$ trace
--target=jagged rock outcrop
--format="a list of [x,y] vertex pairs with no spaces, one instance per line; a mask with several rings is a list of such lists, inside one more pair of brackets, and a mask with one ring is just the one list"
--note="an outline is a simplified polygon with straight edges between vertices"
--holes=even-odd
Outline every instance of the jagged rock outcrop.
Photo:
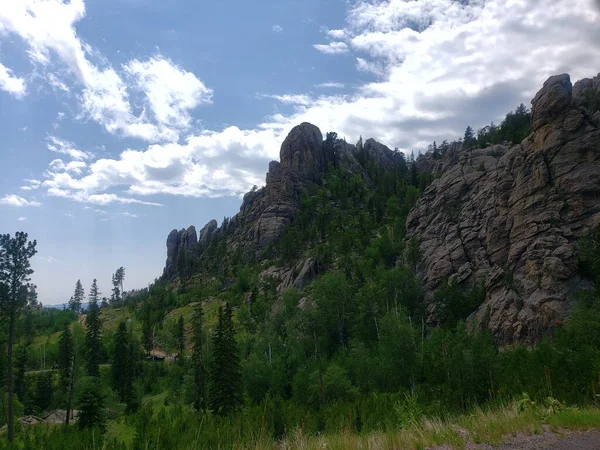
[[[172,230],[168,236],[166,243],[167,249],[167,259],[164,271],[164,276],[171,277],[176,274],[176,263],[178,254],[181,248],[182,248],[189,252],[193,251],[198,242],[198,238],[195,227],[192,224],[188,229],[176,230]],[[202,231],[206,231],[204,227]]]
[[519,144],[512,147],[495,146],[484,149],[457,149],[444,157],[442,175],[428,187],[407,220],[407,238],[417,237],[423,257],[418,270],[429,295],[444,282],[455,280],[467,287],[480,280],[485,282],[486,300],[469,319],[481,327],[491,329],[501,343],[536,341],[549,329],[562,323],[572,306],[575,293],[590,287],[590,283],[578,274],[577,240],[600,223],[600,116],[591,114],[589,109],[595,98],[600,100],[600,77],[578,82],[573,89],[568,75],[558,75],[547,80],[532,102],[532,134]]

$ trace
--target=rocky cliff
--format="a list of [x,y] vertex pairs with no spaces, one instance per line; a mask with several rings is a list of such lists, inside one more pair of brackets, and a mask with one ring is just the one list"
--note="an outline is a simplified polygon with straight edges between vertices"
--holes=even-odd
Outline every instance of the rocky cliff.
[[600,102],[600,77],[580,81],[573,86],[567,74],[550,77],[532,101],[532,134],[514,147],[494,146],[484,149],[453,147],[435,164],[420,163],[424,167],[428,166],[439,176],[425,191],[407,221],[407,239],[418,238],[422,256],[419,272],[431,301],[433,291],[443,283],[455,281],[469,287],[478,281],[486,284],[486,300],[470,318],[481,327],[491,329],[500,342],[535,341],[547,330],[561,323],[572,307],[575,293],[591,285],[578,274],[577,240],[600,223],[600,112],[590,113]]
[[[349,172],[360,175],[368,182],[368,178],[364,169],[358,161],[356,147],[342,140],[333,138],[325,141],[319,128],[309,123],[303,123],[293,128],[282,144],[280,151],[280,161],[270,162],[264,188],[249,191],[244,197],[239,213],[218,227],[216,221],[212,220],[201,230],[198,239],[194,227],[179,231],[173,230],[167,239],[167,259],[163,275],[169,279],[177,275],[176,260],[180,247],[191,252],[197,245],[207,247],[212,238],[218,236],[226,239],[228,251],[232,252],[241,247],[243,254],[254,259],[261,258],[264,250],[278,239],[295,217],[299,205],[301,193],[312,184],[321,182],[329,165],[335,165]],[[383,166],[390,168],[397,164],[405,164],[404,158],[384,145],[371,139],[365,142],[363,150]],[[295,283],[304,285],[308,274],[315,274],[314,262],[301,261],[298,268],[286,268],[276,271],[272,271],[271,275],[279,279],[283,286],[293,285],[296,278],[290,279],[291,274],[302,274],[302,280]]]

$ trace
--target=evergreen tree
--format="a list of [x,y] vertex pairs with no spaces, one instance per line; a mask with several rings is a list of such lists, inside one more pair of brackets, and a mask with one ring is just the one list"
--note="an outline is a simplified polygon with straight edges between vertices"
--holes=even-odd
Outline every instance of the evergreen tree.
[[16,352],[15,359],[15,393],[20,402],[24,404],[26,403],[26,378],[27,362],[29,354],[27,346],[21,345]]
[[80,312],[84,297],[84,289],[82,285],[80,280],[77,280],[75,288],[74,294],[69,301],[69,309],[78,313]]
[[176,334],[176,338],[178,353],[178,358],[183,358],[183,352],[185,345],[185,335],[184,320],[181,314],[177,323]]
[[223,415],[229,414],[242,404],[242,376],[232,316],[232,309],[230,304],[228,302],[225,307],[219,307],[218,323],[213,336],[213,358],[211,396],[210,400],[211,408],[216,414]]
[[[410,166],[411,172],[411,185],[417,187],[419,187],[419,178],[418,173],[417,166],[415,161],[413,161]],[[414,153],[413,156],[414,158]]]
[[6,382],[8,390],[7,421],[7,434],[8,442],[12,443],[14,439],[14,411],[13,350],[15,335],[15,324],[22,310],[26,305],[30,276],[33,272],[30,265],[30,260],[36,253],[36,241],[28,242],[28,233],[16,232],[14,239],[8,234],[0,235],[0,316],[4,318],[8,324],[7,363],[7,373]]
[[79,400],[79,409],[78,424],[81,429],[90,428],[97,426],[104,427],[104,415],[103,411],[104,405],[104,397],[101,390],[101,386],[95,378],[87,379],[80,395]]
[[113,386],[117,394],[120,401],[126,403],[129,411],[135,410],[136,399],[134,386],[135,372],[135,358],[132,352],[132,340],[125,321],[122,321],[119,325],[115,338],[115,345],[112,363],[112,376]]
[[206,391],[207,377],[207,372],[204,359],[203,347],[205,342],[203,326],[203,311],[200,301],[194,309],[192,320],[192,338],[193,342],[192,355],[192,364],[194,380],[194,399],[193,403],[194,407],[197,411],[205,410],[207,405]]
[[30,310],[35,310],[38,306],[38,300],[37,287],[35,284],[31,284],[29,287],[28,306]]
[[85,351],[87,362],[87,373],[91,376],[99,376],[99,371],[98,365],[100,361],[102,349],[102,325],[99,308],[97,302],[97,296],[98,296],[96,279],[94,279],[90,292],[88,308],[86,318]]
[[468,126],[467,127],[464,135],[463,142],[465,147],[473,146],[476,142],[475,136],[472,127]]
[[40,414],[50,409],[52,405],[53,396],[52,371],[39,373],[36,378],[36,387],[34,397],[35,408],[37,413]]
[[112,282],[113,286],[112,293],[111,302],[117,302],[121,300],[123,296],[123,283],[125,275],[125,271],[124,267],[119,267],[116,271],[112,276]]
[[58,370],[59,368],[59,385],[64,397],[66,405],[66,415],[65,422],[67,426],[69,424],[72,406],[74,382],[75,376],[75,345],[68,323],[64,329],[59,339]]

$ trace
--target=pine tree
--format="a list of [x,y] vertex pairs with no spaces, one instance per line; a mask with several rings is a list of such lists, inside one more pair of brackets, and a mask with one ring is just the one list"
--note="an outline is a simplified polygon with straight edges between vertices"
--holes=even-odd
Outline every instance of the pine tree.
[[7,434],[8,442],[12,443],[14,439],[14,393],[13,370],[13,349],[15,337],[15,324],[22,310],[26,305],[30,276],[33,272],[30,265],[30,260],[36,253],[36,241],[28,242],[28,233],[16,232],[14,239],[8,234],[0,235],[0,314],[8,323],[7,362],[7,373],[6,382],[8,391],[7,420]]
[[211,396],[211,408],[216,414],[223,415],[229,414],[242,404],[242,377],[232,316],[233,316],[231,306],[228,302],[225,307],[219,307],[219,320],[213,338],[213,362]]
[[84,289],[82,285],[80,280],[77,280],[75,288],[74,294],[69,301],[69,309],[78,313],[80,312],[84,297]]
[[90,292],[88,308],[86,318],[85,350],[87,361],[87,373],[91,376],[99,376],[99,371],[98,365],[100,361],[102,349],[102,325],[99,308],[97,302],[98,292],[96,279],[94,279]]
[[178,353],[178,358],[182,358],[185,345],[185,335],[184,320],[182,315],[180,315],[177,325],[176,332],[176,337]]
[[125,275],[125,271],[124,267],[119,267],[116,271],[112,276],[112,281],[113,287],[112,292],[111,302],[119,302],[123,297],[123,283]]
[[467,126],[464,136],[463,141],[465,147],[468,147],[475,144],[476,141],[473,129],[469,126]]
[[104,397],[101,391],[101,385],[93,378],[87,380],[79,398],[79,409],[78,424],[81,429],[90,428],[97,426],[103,427],[104,423],[104,416],[103,412],[104,404]]
[[59,353],[58,357],[59,379],[59,386],[65,398],[67,407],[66,412],[65,424],[69,425],[72,406],[74,382],[75,376],[75,344],[70,330],[69,325],[65,325],[63,332],[59,338]]
[[39,414],[43,412],[48,410],[52,405],[53,394],[52,377],[52,372],[48,371],[37,374],[36,387],[34,396],[34,400],[36,411]]
[[205,342],[203,326],[203,310],[200,302],[194,309],[192,320],[192,338],[193,342],[192,355],[192,364],[195,390],[194,395],[194,408],[198,411],[205,410],[207,405],[206,385],[207,381],[207,372],[204,359],[203,347]]
[[14,385],[15,393],[22,404],[26,403],[26,378],[27,362],[29,355],[27,346],[21,345],[16,352],[15,357],[15,374]]
[[31,311],[32,310],[36,309],[38,306],[38,300],[37,287],[34,283],[29,286],[28,307]]
[[420,186],[419,185],[419,180],[417,167],[416,162],[413,161],[410,166],[411,170],[411,184],[416,187]]
[[115,338],[115,346],[112,363],[112,376],[113,386],[117,394],[120,401],[126,403],[128,411],[134,411],[137,405],[134,385],[135,377],[135,364],[136,358],[133,352],[134,348],[130,333],[127,328],[126,322],[122,321],[119,325]]

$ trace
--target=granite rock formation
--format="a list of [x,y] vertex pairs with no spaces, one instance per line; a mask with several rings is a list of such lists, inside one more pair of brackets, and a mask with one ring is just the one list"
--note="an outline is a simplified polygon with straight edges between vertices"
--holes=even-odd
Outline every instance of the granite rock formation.
[[498,145],[483,149],[464,149],[455,145],[434,168],[439,176],[426,190],[407,220],[407,238],[417,237],[422,255],[419,271],[431,301],[433,291],[443,283],[455,281],[467,287],[477,282],[485,282],[486,300],[469,319],[482,328],[490,328],[501,343],[537,341],[547,330],[562,323],[573,304],[575,293],[591,285],[578,274],[577,240],[600,224],[600,114],[591,114],[592,104],[600,99],[600,75],[592,80],[583,80],[572,86],[568,75],[564,74],[549,78],[532,101],[532,134],[513,148]]

